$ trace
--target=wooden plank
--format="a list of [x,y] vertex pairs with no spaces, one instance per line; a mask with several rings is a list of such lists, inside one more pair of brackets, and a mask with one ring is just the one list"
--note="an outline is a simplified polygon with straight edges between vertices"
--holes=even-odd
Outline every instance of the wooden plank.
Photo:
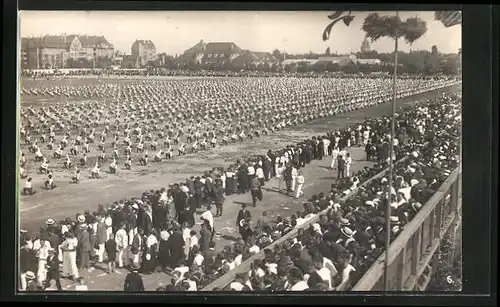
[[[404,283],[405,279],[403,275],[404,273],[404,269],[406,262],[406,247],[400,251],[400,254],[397,261],[395,261],[395,264],[397,268],[396,271],[396,283],[394,286],[396,291],[401,291],[403,286],[403,281]],[[391,289],[392,291],[392,288],[388,288]]]
[[434,232],[434,237],[439,237],[442,224],[443,214],[442,209],[443,211],[443,201],[439,201],[437,205],[435,211],[436,209],[436,214]]
[[432,242],[432,241],[434,238],[434,233],[436,217],[435,213],[436,207],[434,207],[434,209],[428,218],[429,220],[429,232],[428,236],[429,240],[429,245],[426,246],[429,247]]
[[414,275],[416,274],[417,266],[421,258],[421,251],[420,247],[421,241],[422,228],[420,227],[419,227],[413,237],[413,240],[412,245],[413,245],[412,249],[411,270],[411,274]]
[[413,253],[413,247],[414,237],[418,234],[414,234],[411,239],[408,243],[405,249],[405,261],[403,267],[403,273],[402,280],[403,282],[411,276],[411,272]]
[[[407,244],[413,235],[422,225],[425,221],[433,212],[438,202],[442,200],[444,195],[456,180],[461,169],[457,167],[450,175],[447,179],[430,199],[426,203],[412,221],[409,222],[405,227],[403,231],[392,243],[388,251],[389,255],[389,263],[392,263],[399,253]],[[357,284],[352,288],[358,291],[370,291],[375,284],[383,274],[384,266],[383,262],[385,258],[385,252],[380,255],[380,256],[376,262],[371,266]],[[421,230],[425,231],[425,227]]]

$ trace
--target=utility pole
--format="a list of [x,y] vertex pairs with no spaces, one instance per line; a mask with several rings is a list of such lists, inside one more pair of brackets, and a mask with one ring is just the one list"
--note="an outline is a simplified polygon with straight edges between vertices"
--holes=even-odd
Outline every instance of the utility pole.
[[[398,49],[398,29],[393,29],[396,33],[394,40],[395,45],[394,54],[394,69],[393,80],[392,99],[391,130],[390,139],[389,162],[388,187],[387,201],[385,213],[385,227],[386,233],[385,250],[384,273],[384,291],[390,291],[389,287],[388,272],[389,251],[391,234],[391,228],[390,224],[391,210],[392,195],[393,183],[393,174],[394,162],[393,157],[394,153],[395,121],[396,106],[397,84]],[[397,11],[395,16],[399,18],[399,12]]]

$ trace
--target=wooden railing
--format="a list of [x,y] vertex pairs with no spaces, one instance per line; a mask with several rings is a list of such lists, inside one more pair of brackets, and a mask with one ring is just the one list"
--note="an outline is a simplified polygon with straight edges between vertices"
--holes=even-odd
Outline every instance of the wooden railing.
[[[205,287],[200,291],[211,291],[215,288],[223,288],[233,282],[237,274],[248,273],[253,262],[258,259],[264,259],[264,252],[260,250],[260,252],[247,259],[234,269],[219,278]],[[304,229],[317,222],[321,216],[327,214],[330,208],[329,207],[316,215],[300,226],[296,227],[290,232],[266,247],[272,250],[274,247],[282,244],[288,240],[296,237],[299,229]],[[374,180],[384,177],[388,171],[388,167],[359,186],[341,199],[343,201],[347,200],[354,196],[358,192],[359,188],[367,185]],[[338,291],[346,290],[350,285],[350,281],[348,280],[337,287]],[[409,155],[396,162],[396,164],[402,163],[409,159]],[[422,146],[427,147],[427,143]]]
[[[451,174],[438,190],[426,203],[414,218],[405,227],[399,236],[392,242],[388,251],[389,255],[388,268],[389,291],[407,291],[422,290],[426,287],[419,286],[420,279],[425,270],[436,268],[441,240],[450,228],[459,217],[461,185],[461,166],[458,166]],[[384,291],[383,279],[385,255],[385,251],[370,268],[353,288],[352,291]]]

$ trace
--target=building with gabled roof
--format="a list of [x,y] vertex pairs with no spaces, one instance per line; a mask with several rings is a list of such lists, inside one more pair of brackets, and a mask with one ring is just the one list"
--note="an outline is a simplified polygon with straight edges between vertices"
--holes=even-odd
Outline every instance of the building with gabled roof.
[[271,53],[265,52],[256,52],[248,50],[244,50],[233,42],[211,42],[207,43],[201,40],[192,47],[188,49],[177,58],[180,65],[188,65],[190,64],[216,66],[222,66],[229,64],[238,68],[244,68],[251,64],[256,65],[264,63],[275,63],[280,62]]
[[137,39],[131,46],[131,53],[132,57],[136,60],[139,66],[144,66],[150,61],[154,60],[156,56],[156,47],[151,40],[141,40]]
[[269,52],[256,52],[248,50],[243,50],[241,54],[233,60],[233,65],[238,68],[244,68],[250,65],[258,66],[268,64],[270,65],[279,63],[280,61]]
[[106,40],[105,36],[93,36],[73,34],[69,35],[64,34],[62,35],[47,35],[39,37],[21,38],[21,53],[27,55],[26,66],[29,68],[53,68],[55,67],[64,68],[69,59],[76,61],[83,60],[94,62],[101,57],[112,58],[114,53],[114,46]]

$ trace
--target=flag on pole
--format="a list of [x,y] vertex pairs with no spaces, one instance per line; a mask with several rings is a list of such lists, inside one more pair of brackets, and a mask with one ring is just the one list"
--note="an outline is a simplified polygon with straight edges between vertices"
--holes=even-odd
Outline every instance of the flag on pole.
[[461,24],[462,20],[462,15],[461,11],[436,11],[435,14],[435,19],[441,21],[445,27],[450,27],[456,25]]

